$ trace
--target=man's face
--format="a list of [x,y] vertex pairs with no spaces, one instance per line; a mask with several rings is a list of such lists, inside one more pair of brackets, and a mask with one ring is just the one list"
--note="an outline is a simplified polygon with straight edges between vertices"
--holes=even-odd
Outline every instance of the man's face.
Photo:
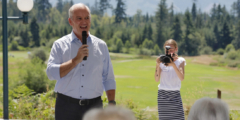
[[171,44],[167,44],[167,45],[166,44],[164,50],[165,48],[165,55],[167,50],[166,47],[167,46],[168,46],[172,47],[168,50],[168,54],[175,53],[177,52],[177,48],[175,48],[175,46]]
[[69,22],[73,29],[74,33],[81,37],[82,35],[82,31],[87,31],[88,34],[88,30],[89,32],[91,22],[90,21],[90,14],[88,10],[86,8],[82,7],[77,7],[79,8],[75,8],[73,12],[73,14],[71,18],[69,18]]

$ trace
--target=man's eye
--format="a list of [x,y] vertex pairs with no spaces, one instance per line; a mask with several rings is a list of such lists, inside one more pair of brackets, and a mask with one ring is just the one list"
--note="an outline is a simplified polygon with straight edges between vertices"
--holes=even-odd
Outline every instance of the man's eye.
[[79,18],[77,19],[81,20],[81,18]]

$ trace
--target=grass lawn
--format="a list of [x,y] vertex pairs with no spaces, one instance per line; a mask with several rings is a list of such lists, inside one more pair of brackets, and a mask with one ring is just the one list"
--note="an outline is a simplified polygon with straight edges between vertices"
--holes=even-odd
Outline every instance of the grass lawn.
[[[182,84],[181,93],[183,101],[184,106],[190,106],[198,99],[203,97],[207,97],[216,98],[217,96],[217,89],[220,89],[222,92],[222,99],[229,104],[230,109],[240,109],[240,94],[237,92],[240,91],[240,70],[232,70],[227,68],[219,67],[215,67],[206,65],[191,63],[191,59],[187,59],[187,65],[185,68],[185,78]],[[155,82],[154,78],[155,66],[155,59],[135,59],[131,60],[112,60],[115,75],[117,83],[117,90],[116,99],[131,99],[137,103],[140,108],[145,108],[149,106],[150,108],[155,109],[157,108],[157,93],[158,87],[157,87],[159,83]]]
[[[207,65],[199,64],[194,63],[192,58],[187,57],[187,64],[185,68],[185,78],[182,84],[181,93],[183,101],[184,107],[190,106],[198,99],[204,97],[208,97],[217,98],[217,89],[220,89],[222,92],[222,99],[229,105],[230,109],[240,109],[240,94],[238,93],[240,90],[240,70],[232,70],[228,68],[220,67],[215,67]],[[159,83],[155,82],[154,78],[155,66],[155,58],[151,58],[139,59],[140,57],[136,55],[116,54],[111,53],[112,62],[114,70],[117,86],[116,96],[117,100],[121,100],[131,99],[137,104],[139,108],[145,108],[149,107],[150,109],[157,110],[157,95],[158,87],[157,87]],[[14,57],[9,57],[9,84],[13,84],[10,79],[15,79],[15,77],[18,77],[17,72],[18,67],[16,66],[17,61],[27,59],[28,55],[27,51],[17,52],[13,52],[11,51],[8,53],[14,55]],[[1,68],[0,77],[0,85],[2,85],[2,66]],[[2,53],[0,53],[0,67],[2,64]]]

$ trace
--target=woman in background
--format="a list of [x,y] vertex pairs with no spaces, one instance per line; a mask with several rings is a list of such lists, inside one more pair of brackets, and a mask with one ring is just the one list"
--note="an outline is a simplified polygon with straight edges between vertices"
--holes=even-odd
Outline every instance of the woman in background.
[[177,43],[175,40],[171,39],[166,41],[164,45],[165,52],[166,54],[166,46],[170,46],[170,48],[167,53],[173,57],[173,62],[171,59],[170,61],[167,65],[162,63],[159,56],[157,59],[155,75],[155,82],[159,82],[160,79],[160,83],[158,86],[158,108],[159,120],[184,120],[184,114],[181,96],[180,93],[181,83],[184,79],[184,68],[186,64],[185,59],[182,57],[178,57],[177,53],[178,49]]

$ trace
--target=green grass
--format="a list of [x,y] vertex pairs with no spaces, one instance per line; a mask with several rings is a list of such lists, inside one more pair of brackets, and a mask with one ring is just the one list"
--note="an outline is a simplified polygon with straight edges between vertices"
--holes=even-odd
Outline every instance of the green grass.
[[[144,57],[135,55],[117,54],[111,53],[112,61],[113,66],[116,80],[117,84],[116,97],[117,100],[121,100],[131,99],[137,104],[139,108],[147,108],[148,106],[152,109],[156,110],[157,106],[157,95],[158,87],[157,87],[159,83],[155,82],[154,77],[155,68],[156,64],[155,62],[155,58],[148,57]],[[232,70],[227,68],[221,67],[215,67],[206,65],[191,63],[191,59],[187,59],[187,64],[185,68],[185,78],[182,84],[181,93],[183,101],[184,106],[190,106],[198,99],[204,97],[209,97],[216,98],[217,94],[217,89],[220,89],[222,92],[222,99],[228,104],[230,109],[240,109],[240,96],[238,92],[240,89],[240,70]],[[17,52],[10,52],[9,53],[14,55],[14,58],[9,56],[9,85],[15,83],[18,78],[18,67],[16,66],[18,61],[28,58],[27,51]],[[2,55],[0,52],[0,66],[2,66]],[[2,84],[2,69],[0,75],[0,84]],[[145,59],[138,59],[140,58],[147,58]],[[11,86],[8,87],[11,88]]]
[[[181,93],[183,101],[184,106],[190,106],[198,99],[203,97],[207,97],[216,98],[217,96],[217,89],[220,89],[222,92],[222,99],[229,105],[230,109],[240,109],[240,95],[237,93],[240,89],[240,70],[231,70],[227,68],[219,67],[214,67],[206,65],[196,64],[191,63],[190,60],[187,60],[187,65],[185,68],[185,78],[182,84]],[[140,108],[145,108],[149,106],[151,108],[157,108],[157,93],[158,87],[157,87],[159,83],[155,82],[154,78],[155,66],[155,59],[140,59],[136,60],[112,60],[115,75],[117,83],[117,88],[116,99],[131,99],[137,103]]]

